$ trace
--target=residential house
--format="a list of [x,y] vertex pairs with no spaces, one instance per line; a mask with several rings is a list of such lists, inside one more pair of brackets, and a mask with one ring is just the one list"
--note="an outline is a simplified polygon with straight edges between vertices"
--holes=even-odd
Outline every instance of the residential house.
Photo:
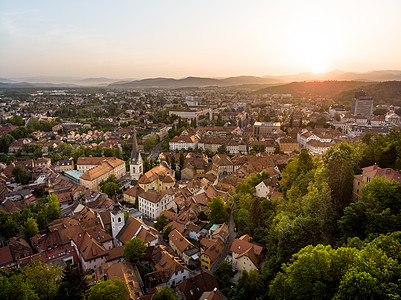
[[55,169],[59,171],[60,172],[72,171],[75,168],[74,161],[73,159],[67,159],[65,160],[61,160],[58,162],[57,163]]
[[211,268],[217,259],[222,255],[224,247],[223,242],[222,240],[218,238],[209,240],[204,238],[202,239],[201,240],[201,244],[204,248],[200,257],[201,261],[201,266],[207,269],[211,269]]
[[372,179],[377,177],[380,178],[384,178],[389,181],[393,181],[394,180],[400,184],[401,184],[401,174],[398,172],[390,168],[381,168],[377,165],[373,165],[368,167],[362,168],[362,174],[354,175],[353,188],[353,198],[356,202],[361,199],[363,195],[363,189]]
[[124,227],[121,230],[116,237],[120,245],[124,245],[130,240],[135,237],[142,239],[148,247],[150,246],[154,246],[159,243],[158,236],[158,231],[152,227],[147,225],[138,219],[133,217],[129,217],[125,223]]
[[259,270],[260,268],[261,252],[262,254],[263,247],[252,242],[252,238],[246,234],[234,240],[230,248],[231,260],[235,268],[240,271],[246,270],[248,272],[255,270]]
[[167,250],[164,245],[158,245],[152,249],[150,254],[151,260],[154,264],[154,271],[149,273],[145,275],[145,284],[148,289],[158,286],[165,286],[174,287],[178,284],[186,280],[190,275],[188,268],[185,267],[181,259],[170,254]]
[[143,213],[144,216],[149,218],[153,220],[160,216],[163,211],[171,209],[176,210],[176,205],[174,201],[174,195],[173,190],[169,189],[162,192],[158,192],[154,190],[149,189],[148,191],[144,192],[138,194],[138,210]]
[[86,232],[83,234],[79,234],[76,238],[71,241],[72,246],[75,248],[82,267],[85,271],[89,269],[95,270],[105,263],[107,258],[108,254],[105,248],[98,242]]
[[141,193],[145,192],[144,191],[139,185],[136,185],[123,192],[123,197],[124,201],[134,205],[137,204],[138,195]]
[[291,138],[280,138],[278,143],[280,148],[280,151],[284,152],[285,154],[299,151],[299,145],[297,141]]
[[177,291],[182,299],[190,300],[194,300],[205,299],[201,297],[204,292],[213,290],[219,287],[217,279],[211,274],[208,272],[203,272],[189,278],[181,283],[177,287]]
[[195,246],[184,237],[180,232],[176,230],[172,230],[169,235],[169,244],[172,249],[181,257],[186,264],[189,264],[192,255],[196,254],[191,252],[191,256],[188,255],[187,251],[195,248]]

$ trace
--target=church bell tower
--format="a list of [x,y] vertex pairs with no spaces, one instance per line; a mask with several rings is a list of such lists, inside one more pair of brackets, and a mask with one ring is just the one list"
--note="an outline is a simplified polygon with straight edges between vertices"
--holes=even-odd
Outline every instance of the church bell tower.
[[141,156],[139,152],[138,153],[138,148],[136,136],[136,132],[134,129],[133,134],[133,142],[131,155],[130,162],[130,173],[131,179],[132,181],[136,181],[140,178],[143,173],[143,161]]

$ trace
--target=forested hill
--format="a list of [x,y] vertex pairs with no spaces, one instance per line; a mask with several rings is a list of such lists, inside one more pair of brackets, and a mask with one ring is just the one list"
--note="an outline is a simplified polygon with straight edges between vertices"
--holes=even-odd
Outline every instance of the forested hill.
[[372,84],[372,82],[352,81],[304,81],[300,82],[294,82],[287,84],[277,86],[273,86],[265,88],[258,90],[258,93],[263,94],[269,93],[270,94],[292,94],[293,96],[304,97],[325,97],[332,98],[339,95],[345,91],[363,88]]
[[[370,96],[374,98],[374,104],[391,104],[399,106],[401,105],[401,81],[388,81],[386,82],[382,82],[368,85],[363,87],[363,90]],[[354,96],[355,92],[361,89],[356,88],[351,90],[347,90],[338,95],[333,98],[336,102],[346,104],[350,104],[352,99]]]
[[283,94],[292,94],[293,96],[306,97],[322,97],[333,98],[336,102],[348,105],[350,105],[356,91],[363,89],[368,95],[373,97],[375,104],[388,104],[401,105],[401,81],[389,81],[376,83],[356,81],[312,81],[308,82],[293,82],[289,84],[264,88],[259,90],[258,93]]

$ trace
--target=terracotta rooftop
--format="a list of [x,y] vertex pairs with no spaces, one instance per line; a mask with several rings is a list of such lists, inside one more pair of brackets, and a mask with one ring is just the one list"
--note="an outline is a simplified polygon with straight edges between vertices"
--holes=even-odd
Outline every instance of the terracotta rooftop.
[[190,278],[178,284],[177,289],[181,291],[184,295],[186,300],[199,300],[201,296],[204,292],[212,290],[219,287],[217,280],[213,275],[207,272],[203,272]]
[[362,174],[368,177],[369,178],[381,177],[385,177],[390,183],[393,179],[394,180],[401,184],[401,174],[398,172],[390,168],[381,168],[377,165],[373,165],[368,167],[362,168],[363,172]]
[[194,247],[192,243],[187,240],[179,231],[175,230],[174,230],[170,232],[169,236],[169,240],[177,247],[180,252],[184,252],[186,249]]

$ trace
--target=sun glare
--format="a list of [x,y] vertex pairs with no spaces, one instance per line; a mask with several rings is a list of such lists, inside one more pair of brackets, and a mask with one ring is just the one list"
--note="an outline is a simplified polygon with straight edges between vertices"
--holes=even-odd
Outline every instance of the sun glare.
[[341,38],[342,25],[335,22],[333,22],[333,18],[325,18],[316,12],[311,11],[307,17],[299,18],[297,21],[296,26],[292,26],[289,36],[287,36],[287,46],[289,46],[288,52],[294,64],[300,69],[311,72],[318,73],[328,72],[333,67],[333,63],[335,60],[336,53],[339,49]]

